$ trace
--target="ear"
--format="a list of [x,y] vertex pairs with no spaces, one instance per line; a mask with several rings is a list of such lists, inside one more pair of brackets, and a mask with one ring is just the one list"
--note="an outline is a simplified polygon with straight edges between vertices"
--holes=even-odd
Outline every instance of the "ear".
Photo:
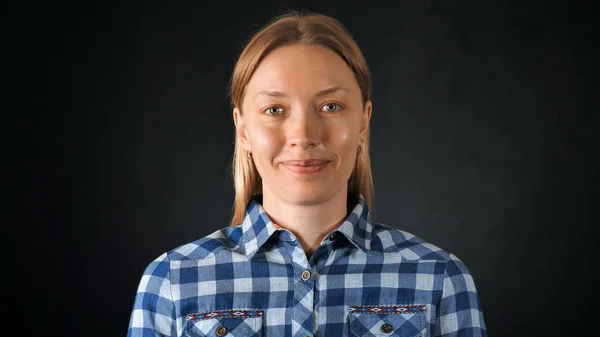
[[372,102],[368,100],[365,104],[365,107],[361,116],[361,126],[359,134],[360,135],[360,139],[365,139],[367,130],[368,130],[369,125],[372,112]]
[[236,129],[236,133],[238,138],[241,143],[242,147],[247,151],[252,151],[249,143],[247,129],[243,117],[239,108],[235,107],[233,110],[233,116],[234,122]]

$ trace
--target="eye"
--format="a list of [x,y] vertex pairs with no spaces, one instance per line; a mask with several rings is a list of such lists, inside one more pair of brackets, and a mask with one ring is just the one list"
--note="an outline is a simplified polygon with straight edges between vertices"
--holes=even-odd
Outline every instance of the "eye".
[[266,109],[263,111],[265,112],[269,115],[273,115],[273,116],[281,114],[283,112],[283,108],[274,106]]
[[333,112],[337,111],[342,107],[338,104],[334,103],[331,103],[324,105],[323,108],[321,108],[328,112]]

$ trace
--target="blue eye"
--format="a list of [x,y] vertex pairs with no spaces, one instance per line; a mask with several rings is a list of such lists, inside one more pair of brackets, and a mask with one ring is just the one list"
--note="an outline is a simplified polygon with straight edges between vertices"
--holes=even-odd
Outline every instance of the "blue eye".
[[340,109],[342,107],[338,104],[334,103],[330,103],[323,106],[323,109],[327,109],[324,111],[330,112],[334,112]]
[[283,112],[283,109],[280,107],[270,107],[264,110],[268,115],[278,115]]

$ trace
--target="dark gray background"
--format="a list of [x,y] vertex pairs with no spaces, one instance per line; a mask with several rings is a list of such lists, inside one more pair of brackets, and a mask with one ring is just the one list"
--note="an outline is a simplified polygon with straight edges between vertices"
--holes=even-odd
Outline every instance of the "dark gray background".
[[[228,225],[233,199],[233,187],[229,169],[235,131],[225,90],[236,58],[246,38],[275,15],[288,9],[307,9],[335,16],[350,29],[367,59],[373,76],[372,162],[375,185],[374,220],[413,233],[461,258],[468,265],[478,288],[490,336],[557,336],[590,335],[595,328],[595,227],[598,223],[598,188],[597,39],[596,12],[584,2],[528,1],[402,1],[388,6],[369,1],[356,4],[340,1],[232,3],[169,2],[161,5],[114,3],[5,3],[3,13],[7,41],[5,72],[15,76],[5,93],[8,103],[8,148],[17,154],[17,178],[6,176],[7,184],[17,188],[9,207],[18,213],[3,230],[8,267],[4,276],[15,285],[5,288],[4,319],[25,333],[65,336],[125,336],[138,282],[146,265],[161,253]],[[15,241],[7,229],[17,232],[24,242]]]

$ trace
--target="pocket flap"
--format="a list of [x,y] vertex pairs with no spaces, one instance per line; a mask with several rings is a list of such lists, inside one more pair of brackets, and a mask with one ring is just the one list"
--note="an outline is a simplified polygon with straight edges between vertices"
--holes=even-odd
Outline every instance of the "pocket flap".
[[426,318],[425,319],[426,305],[387,305],[385,306],[349,306],[349,330],[356,336],[367,337],[376,336],[399,337],[417,337],[425,334],[427,329]]
[[238,337],[242,336],[247,337],[258,337],[262,336],[262,322],[263,310],[258,310],[243,309],[241,310],[226,310],[212,311],[190,314],[186,316],[187,325],[186,330],[186,335],[192,337],[205,337],[209,336],[214,337],[222,336],[233,337]]

